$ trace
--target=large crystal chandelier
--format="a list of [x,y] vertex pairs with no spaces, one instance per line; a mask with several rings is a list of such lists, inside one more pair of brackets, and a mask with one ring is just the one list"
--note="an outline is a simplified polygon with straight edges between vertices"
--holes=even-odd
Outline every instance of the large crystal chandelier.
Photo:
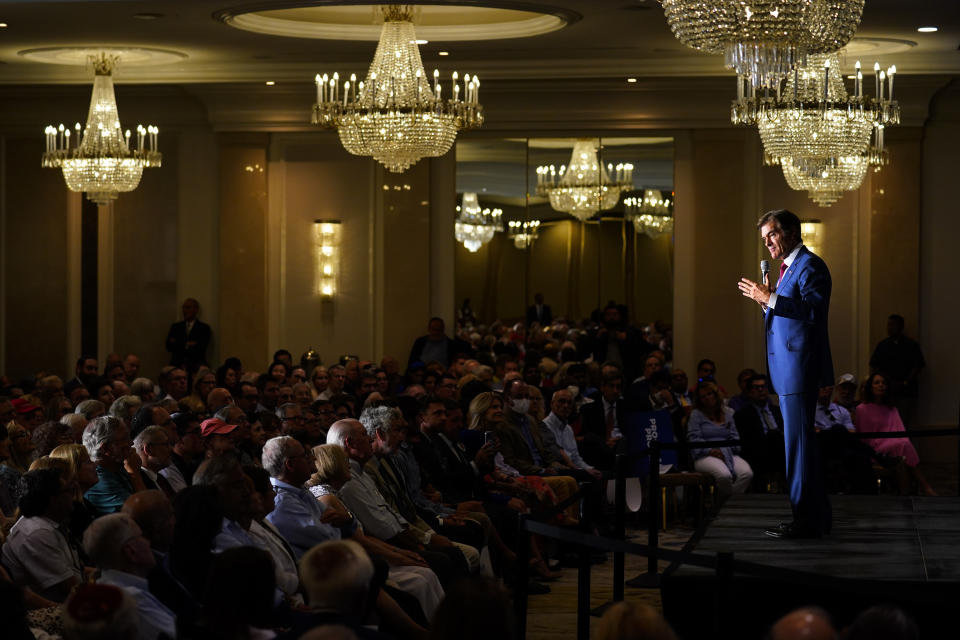
[[471,253],[477,252],[482,245],[488,242],[493,238],[495,233],[502,230],[501,220],[503,211],[498,208],[485,208],[481,209],[475,192],[465,192],[462,197],[462,204],[456,208],[457,214],[455,221],[455,237],[457,241],[462,243]]
[[736,124],[756,124],[763,142],[766,164],[780,165],[790,188],[808,191],[811,198],[821,206],[829,206],[846,191],[858,189],[869,166],[878,167],[886,163],[886,153],[883,148],[883,129],[899,123],[901,109],[893,97],[893,81],[896,71],[895,65],[884,72],[875,64],[875,97],[864,97],[862,72],[857,62],[854,95],[848,95],[840,73],[838,53],[808,56],[808,65],[796,69],[784,84],[783,91],[777,84],[774,95],[766,88],[761,96],[746,79],[738,76],[738,95],[732,106],[731,119]]
[[538,229],[541,223],[538,219],[524,221],[512,220],[508,222],[508,236],[513,239],[514,245],[517,249],[528,249],[538,238]]
[[664,196],[660,190],[650,189],[645,189],[642,197],[632,196],[624,199],[625,211],[625,218],[633,224],[635,232],[645,234],[652,238],[665,234],[673,234],[673,201],[668,197]]
[[555,210],[569,213],[584,222],[601,210],[609,210],[616,206],[623,191],[632,189],[633,164],[609,164],[606,168],[598,161],[596,140],[577,140],[574,146],[569,165],[561,165],[558,172],[555,165],[537,167],[537,195],[548,196],[551,207]]
[[358,83],[354,74],[341,87],[340,74],[316,76],[317,101],[313,109],[312,122],[326,128],[336,128],[344,148],[353,155],[371,156],[392,172],[402,172],[422,158],[442,156],[450,149],[459,130],[480,127],[483,122],[483,110],[478,101],[479,79],[466,73],[461,84],[457,71],[452,73],[452,92],[444,100],[438,71],[434,69],[432,85],[425,74],[412,21],[413,7],[408,5],[389,5],[381,8],[384,22],[375,55],[365,80]]
[[754,87],[773,87],[809,54],[836,51],[847,44],[858,27],[865,0],[661,0],[667,20],[675,36],[687,46],[709,53],[724,54],[726,66],[735,69],[738,75],[749,77]]
[[92,95],[86,124],[82,129],[80,124],[76,123],[72,138],[70,129],[62,124],[57,127],[50,125],[45,128],[46,149],[42,157],[42,167],[61,169],[68,188],[75,192],[85,192],[88,199],[100,205],[105,205],[116,199],[119,193],[133,191],[139,184],[143,169],[161,166],[162,154],[157,151],[158,128],[152,125],[145,127],[138,125],[136,149],[130,150],[131,130],[122,131],[117,108],[111,73],[118,60],[118,56],[103,53],[98,56],[90,56],[95,72]]

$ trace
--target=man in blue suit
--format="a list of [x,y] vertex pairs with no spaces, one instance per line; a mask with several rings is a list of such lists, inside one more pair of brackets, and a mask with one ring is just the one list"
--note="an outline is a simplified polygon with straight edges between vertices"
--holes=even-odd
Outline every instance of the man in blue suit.
[[764,311],[767,349],[767,362],[773,391],[778,394],[784,422],[786,473],[794,521],[770,528],[765,533],[775,537],[800,538],[819,537],[830,532],[831,510],[825,489],[814,427],[815,411],[819,388],[833,384],[833,369],[828,337],[828,311],[832,285],[829,271],[823,260],[811,252],[802,243],[799,218],[785,209],[765,213],[758,222],[762,241],[774,260],[782,260],[779,282],[771,288],[767,276],[761,284],[743,277],[738,285],[743,295],[757,301]]

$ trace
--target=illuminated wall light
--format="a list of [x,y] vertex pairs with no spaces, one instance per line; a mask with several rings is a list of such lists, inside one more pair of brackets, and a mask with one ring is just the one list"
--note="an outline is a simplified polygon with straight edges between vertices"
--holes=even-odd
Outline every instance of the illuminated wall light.
[[315,250],[315,286],[317,293],[322,299],[331,300],[336,295],[339,270],[339,259],[341,236],[341,222],[337,220],[315,220],[313,229]]
[[265,85],[269,86],[273,86],[276,84],[275,81],[267,81],[266,80]]
[[934,26],[926,26],[924,27],[920,27],[916,30],[921,33],[931,33],[936,32],[938,31],[938,27]]
[[446,51],[439,51],[438,54],[440,56],[448,56],[450,52]]
[[822,256],[822,233],[823,223],[819,220],[815,219],[801,221],[801,234],[803,242],[807,247],[811,251],[818,256]]

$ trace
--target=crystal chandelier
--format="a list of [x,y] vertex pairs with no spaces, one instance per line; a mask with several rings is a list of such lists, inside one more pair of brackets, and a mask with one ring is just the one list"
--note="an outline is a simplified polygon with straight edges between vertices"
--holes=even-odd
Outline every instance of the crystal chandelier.
[[661,0],[667,21],[676,37],[687,46],[709,53],[725,55],[726,67],[735,69],[737,74],[749,77],[753,87],[773,87],[809,54],[836,51],[847,44],[858,27],[864,6],[864,0]]
[[136,150],[130,150],[131,131],[122,132],[117,109],[111,73],[119,56],[104,54],[90,57],[95,73],[91,102],[85,127],[77,123],[72,141],[70,128],[49,126],[45,128],[46,146],[42,159],[42,167],[61,169],[68,188],[75,192],[85,192],[88,199],[100,205],[106,205],[117,198],[119,192],[130,192],[139,185],[143,169],[161,166],[162,154],[157,151],[158,128],[152,125],[145,127],[138,125]]
[[384,22],[375,55],[365,80],[358,83],[354,74],[341,86],[339,74],[316,76],[317,101],[313,109],[312,122],[326,128],[336,128],[344,148],[353,155],[371,156],[392,172],[400,173],[424,157],[439,157],[450,149],[459,130],[480,127],[483,122],[483,110],[478,101],[479,79],[466,73],[460,86],[458,72],[452,73],[452,90],[449,98],[443,99],[438,71],[434,69],[432,85],[425,74],[412,21],[413,7],[408,5],[389,5],[381,8]]
[[471,253],[477,252],[482,245],[490,241],[495,233],[502,230],[501,222],[502,210],[498,208],[493,209],[487,208],[481,209],[475,192],[464,192],[462,199],[462,204],[456,208],[457,214],[455,221],[455,237],[457,241],[462,243]]
[[508,235],[513,239],[515,248],[523,250],[530,247],[538,237],[538,228],[541,224],[539,220],[522,221],[514,220],[508,221]]
[[574,146],[569,165],[561,165],[558,173],[554,165],[537,167],[537,195],[548,196],[551,207],[555,210],[569,213],[580,220],[585,221],[601,210],[609,210],[616,206],[623,191],[632,189],[633,164],[610,164],[605,168],[598,162],[596,141],[589,140],[577,140]]
[[651,238],[655,238],[663,234],[673,234],[673,202],[669,197],[665,197],[660,190],[645,189],[642,197],[632,196],[624,199],[625,211],[625,218],[633,223],[635,232],[646,234]]
[[838,53],[823,55],[810,55],[806,67],[796,69],[784,84],[783,90],[777,85],[773,96],[767,87],[760,96],[745,78],[738,77],[737,99],[732,104],[731,119],[736,124],[756,124],[764,146],[766,164],[780,165],[790,188],[808,191],[812,199],[821,206],[829,206],[846,191],[858,189],[868,168],[872,165],[878,168],[888,161],[883,146],[883,129],[899,123],[901,109],[893,97],[893,82],[897,67],[891,67],[885,72],[875,65],[875,97],[864,97],[863,76],[857,61],[854,94],[848,97],[840,72]]

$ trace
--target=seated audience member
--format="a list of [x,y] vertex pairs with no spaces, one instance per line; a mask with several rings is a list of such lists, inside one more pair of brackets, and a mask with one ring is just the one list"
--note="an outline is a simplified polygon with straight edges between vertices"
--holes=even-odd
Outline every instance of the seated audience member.
[[133,494],[124,504],[122,512],[134,520],[149,543],[157,565],[147,575],[149,590],[171,610],[175,612],[179,620],[192,620],[197,603],[187,589],[173,576],[170,564],[170,550],[173,544],[176,521],[173,505],[164,493],[158,490],[149,490]]
[[739,394],[733,396],[728,399],[727,406],[737,412],[750,403],[750,389],[751,379],[759,373],[751,368],[741,370],[737,377],[737,382],[740,392]]
[[140,398],[143,403],[152,402],[156,401],[155,385],[151,379],[143,377],[135,378],[130,385],[130,393]]
[[203,440],[205,451],[205,459],[226,455],[236,455],[236,432],[239,426],[235,424],[229,424],[218,417],[205,419],[201,424],[201,436]]
[[63,639],[68,640],[136,640],[140,639],[139,615],[136,601],[129,593],[115,586],[104,584],[81,584],[66,602],[63,608]]
[[191,394],[185,397],[179,399],[179,404],[182,409],[200,415],[207,415],[211,412],[205,403],[210,393],[216,386],[216,377],[214,372],[208,368],[203,367],[195,374],[193,385],[193,390]]
[[43,598],[56,602],[63,602],[73,588],[83,581],[84,569],[76,549],[72,547],[65,529],[71,515],[76,484],[65,482],[64,474],[59,469],[39,469],[24,473],[19,480],[18,487],[20,517],[13,526],[2,548],[2,561],[15,583],[28,588]]
[[856,408],[859,404],[857,397],[857,384],[855,375],[848,373],[842,375],[837,379],[836,388],[836,403],[847,410],[850,414],[854,422],[856,422]]
[[10,444],[8,456],[4,462],[5,466],[20,474],[26,472],[32,460],[32,455],[36,448],[36,446],[33,442],[30,431],[22,425],[15,422],[10,422],[5,429],[8,435]]
[[111,404],[107,412],[110,415],[124,421],[130,426],[133,418],[143,405],[142,399],[135,395],[121,395]]
[[467,560],[461,551],[448,539],[423,526],[418,527],[408,521],[390,505],[378,489],[374,479],[364,468],[374,455],[371,439],[363,425],[357,420],[348,419],[335,422],[328,433],[328,444],[341,445],[350,460],[351,478],[340,490],[339,496],[363,526],[366,533],[401,548],[419,553],[425,559],[444,585],[448,584],[456,577],[468,574]]
[[601,383],[601,399],[584,405],[580,409],[582,435],[581,450],[584,460],[601,471],[613,469],[616,454],[625,452],[625,441],[621,426],[626,427],[626,403],[621,396],[622,382],[622,374],[616,369],[605,374]]
[[169,569],[174,578],[187,590],[194,601],[199,602],[203,594],[213,556],[214,541],[222,530],[224,517],[216,488],[209,486],[191,486],[178,493],[174,501],[175,521],[173,537],[169,555]]
[[632,381],[625,395],[632,402],[637,398],[643,398],[650,394],[650,378],[657,372],[663,370],[663,362],[660,358],[653,354],[649,354],[644,361],[641,375]]
[[102,416],[91,421],[84,430],[83,443],[91,459],[97,466],[98,483],[85,492],[85,497],[99,515],[119,511],[126,499],[133,493],[145,488],[139,473],[142,461],[133,449],[127,426],[121,421],[111,416]]
[[[856,427],[859,432],[905,432],[899,413],[894,405],[883,374],[873,374],[866,381],[863,387],[861,396],[863,401],[856,409],[857,414]],[[937,495],[918,468],[920,458],[908,437],[901,438],[867,439],[866,443],[876,451],[885,455],[902,457],[910,475],[917,482],[919,490],[925,495],[932,496]],[[901,488],[906,486],[902,483]]]
[[805,607],[793,611],[780,618],[771,628],[768,636],[769,640],[836,640],[838,636],[828,613],[820,608],[810,607]]
[[844,640],[919,640],[921,636],[917,624],[910,615],[895,605],[879,605],[870,608],[860,613],[846,630],[844,636]]
[[308,451],[294,438],[287,435],[269,439],[263,449],[263,467],[271,475],[271,482],[276,492],[275,509],[266,517],[287,541],[298,559],[309,549],[320,542],[341,537],[340,530],[328,523],[333,514],[325,515],[326,508],[314,498],[309,490],[302,488],[313,471]]
[[233,456],[218,456],[204,461],[194,474],[193,485],[211,486],[217,489],[223,516],[222,530],[215,539],[213,549],[215,553],[239,546],[259,546],[248,533],[255,513],[252,482],[244,473],[238,460]]
[[542,431],[545,437],[548,431],[556,445],[556,456],[568,467],[585,471],[595,478],[600,479],[602,473],[584,461],[580,454],[573,430],[569,423],[574,411],[574,398],[568,389],[562,388],[554,392],[551,401],[551,411],[542,422]]
[[512,603],[509,596],[503,588],[493,580],[486,578],[473,578],[458,582],[451,588],[439,609],[431,626],[429,636],[430,640],[445,640],[451,638],[462,640],[514,640],[517,636]]
[[307,483],[308,490],[332,513],[337,514],[337,519],[330,521],[340,528],[344,536],[360,544],[371,556],[383,559],[389,565],[387,582],[414,596],[417,600],[426,619],[430,619],[443,596],[443,589],[437,577],[419,554],[389,544],[371,536],[366,536],[356,518],[339,499],[336,494],[351,477],[349,461],[342,447],[324,444],[313,448],[317,470]]
[[106,406],[98,400],[92,399],[84,400],[76,404],[75,413],[83,416],[89,421],[106,414]]
[[274,562],[276,585],[295,604],[302,604],[303,600],[298,591],[300,584],[295,553],[286,540],[266,517],[274,510],[276,493],[270,481],[269,473],[260,467],[245,465],[243,471],[252,483],[253,497],[253,516],[247,533],[259,546],[269,552]]
[[251,420],[258,411],[259,399],[259,393],[257,385],[248,381],[240,381],[239,388],[234,398],[235,404],[243,410]]
[[[712,382],[706,381],[698,385],[695,397],[695,407],[688,418],[687,439],[690,443],[709,441],[739,440],[739,435],[731,410],[723,406],[718,387]],[[722,502],[735,493],[744,493],[753,479],[753,472],[748,462],[739,456],[740,446],[726,446],[716,447],[711,445],[703,448],[691,449],[695,469],[699,472],[711,474],[716,479],[719,497]]]
[[273,637],[269,629],[272,625],[274,616],[274,596],[276,592],[273,563],[269,553],[257,547],[244,546],[225,550],[213,558],[196,626],[187,636],[215,640],[266,638]]
[[[442,505],[442,519],[431,510],[419,508],[415,501],[414,493],[420,493],[421,497],[419,468],[414,459],[410,461],[412,466],[408,467],[400,449],[406,438],[407,425],[399,409],[385,406],[365,409],[360,419],[373,443],[373,457],[366,463],[364,471],[371,474],[378,489],[393,509],[400,514],[416,529],[430,531],[439,531],[446,537],[451,538],[464,554],[472,571],[480,566],[480,551],[485,547],[487,535],[479,519],[485,519],[486,531],[491,528],[489,520],[483,514],[472,520]],[[485,563],[485,569],[489,571],[489,564]]]
[[[173,445],[171,455],[171,465],[161,470],[161,475],[167,478],[176,493],[190,485],[194,473],[204,457],[205,449],[203,440],[201,423],[192,413],[180,412],[170,416],[177,434],[177,438]],[[179,473],[174,473],[172,468],[176,468]]]
[[734,419],[742,444],[740,450],[741,457],[748,462],[759,480],[782,482],[785,471],[785,451],[782,415],[779,408],[771,402],[766,376],[759,374],[752,374],[743,385],[746,401],[734,414]]
[[74,496],[74,500],[68,528],[71,536],[71,543],[78,549],[82,547],[82,537],[87,527],[97,515],[93,507],[84,497],[84,493],[98,482],[96,467],[90,459],[86,450],[81,444],[69,444],[57,446],[50,454],[50,459],[61,460],[69,467],[68,475],[76,481],[77,490]]
[[82,432],[88,422],[84,416],[70,412],[61,417],[60,422],[71,428],[71,442],[79,443],[82,439]]
[[209,392],[206,401],[207,410],[209,414],[213,415],[225,407],[234,404],[234,400],[231,391],[226,388],[220,387],[216,387]]
[[34,447],[32,454],[34,459],[40,458],[48,455],[56,446],[73,443],[72,432],[68,426],[58,422],[46,422],[37,427],[32,434],[32,439]]
[[361,639],[377,640],[388,636],[370,628],[368,619],[375,596],[371,586],[374,576],[374,566],[369,557],[358,543],[347,540],[330,540],[315,546],[301,558],[299,565],[308,606],[312,614],[304,628],[332,625],[343,625],[348,627]]
[[139,616],[138,637],[147,640],[176,637],[176,615],[154,595],[150,592],[147,579],[156,562],[148,540],[143,536],[139,526],[126,513],[114,513],[100,517],[90,525],[84,535],[84,549],[100,570],[99,584],[106,584],[121,588],[133,597],[136,603]]
[[[310,375],[311,387],[311,393],[314,400],[318,400],[322,394],[326,391],[329,383],[329,376],[326,367],[319,365],[312,370]],[[328,397],[324,399],[329,399],[329,395]]]
[[[833,486],[828,486],[828,490],[834,492],[862,494],[875,494],[877,490],[876,480],[872,466],[872,459],[876,459],[882,464],[890,464],[891,458],[877,453],[866,443],[850,434],[857,431],[849,413],[846,409],[831,401],[834,390],[833,386],[820,388],[815,414],[815,429],[821,450],[828,481]],[[834,473],[835,468],[841,473]]]
[[141,461],[140,474],[146,489],[160,489],[171,499],[176,493],[168,479],[160,474],[162,470],[171,465],[172,446],[166,431],[161,427],[153,425],[142,430],[136,437],[134,441],[134,447]]
[[660,613],[647,604],[636,602],[621,601],[616,603],[603,614],[598,624],[594,640],[677,640],[677,636],[669,624]]

